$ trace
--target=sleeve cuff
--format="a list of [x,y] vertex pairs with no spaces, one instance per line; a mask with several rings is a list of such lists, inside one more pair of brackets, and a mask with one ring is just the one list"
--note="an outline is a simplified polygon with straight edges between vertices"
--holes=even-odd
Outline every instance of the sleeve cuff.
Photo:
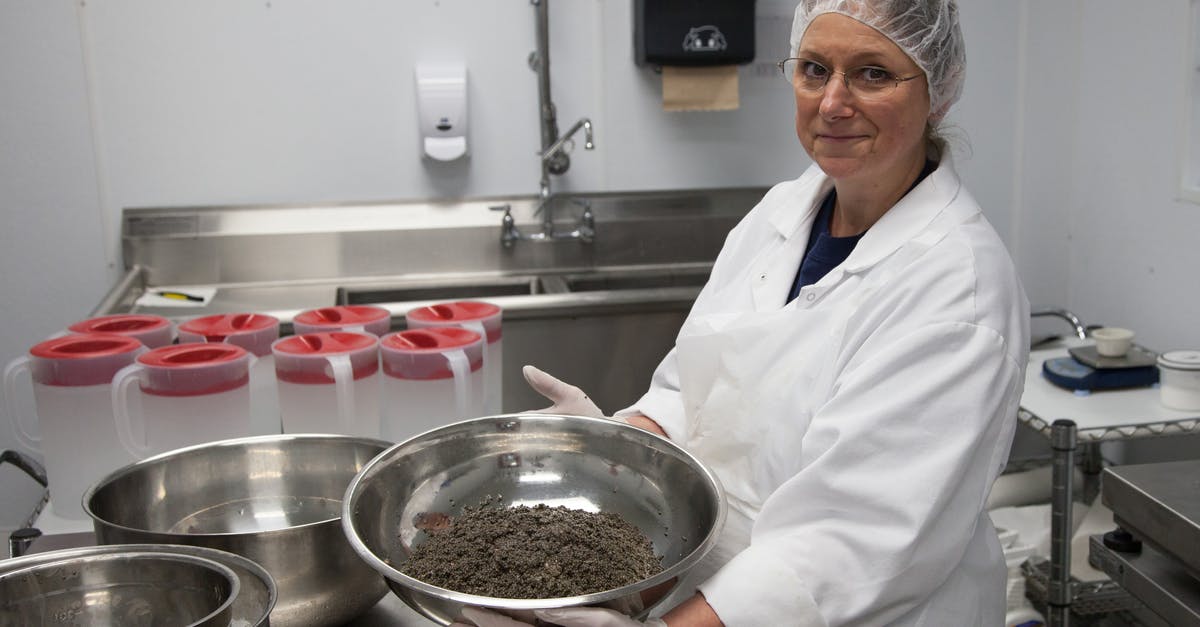
[[781,624],[781,617],[786,617],[786,624],[798,627],[826,627],[826,623],[804,581],[797,576],[796,570],[785,564],[769,546],[751,546],[739,553],[716,573],[699,587],[706,600],[727,627],[758,627],[764,625]]
[[663,390],[651,389],[633,405],[614,413],[617,418],[637,414],[645,415],[655,421],[667,434],[670,439],[675,442],[682,442],[687,433],[686,420],[678,392]]

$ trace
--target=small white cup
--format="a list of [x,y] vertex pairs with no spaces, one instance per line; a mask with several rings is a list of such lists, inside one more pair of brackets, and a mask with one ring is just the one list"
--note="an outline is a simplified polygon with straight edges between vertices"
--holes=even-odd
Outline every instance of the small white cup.
[[1112,357],[1120,357],[1125,355],[1131,347],[1135,333],[1128,329],[1113,327],[1103,327],[1092,330],[1091,335],[1094,340],[1097,351],[1101,356]]

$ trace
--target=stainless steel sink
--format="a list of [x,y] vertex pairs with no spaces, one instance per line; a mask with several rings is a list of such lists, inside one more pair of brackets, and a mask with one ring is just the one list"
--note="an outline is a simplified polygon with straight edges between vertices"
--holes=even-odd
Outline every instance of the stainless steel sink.
[[516,276],[512,277],[500,277],[488,280],[457,280],[452,278],[435,281],[422,281],[407,283],[371,284],[338,287],[336,293],[336,305],[352,305],[439,300],[484,299],[491,297],[528,295],[543,293],[541,282],[537,276]]
[[670,267],[658,269],[618,272],[597,272],[577,274],[565,274],[560,277],[568,292],[656,289],[683,287],[702,287],[707,280],[710,273],[710,267],[706,265],[704,267],[679,269]]
[[[608,412],[633,402],[646,387],[654,367],[673,345],[678,329],[696,297],[729,230],[763,196],[764,188],[587,194],[595,219],[595,241],[518,242],[512,247],[501,246],[501,216],[489,208],[509,204],[516,225],[527,230],[538,227],[537,197],[490,198],[347,205],[248,206],[128,208],[122,216],[122,255],[127,273],[97,306],[92,315],[133,311],[163,315],[175,320],[216,313],[260,312],[279,317],[283,334],[291,332],[291,319],[302,310],[339,304],[377,304],[392,312],[394,331],[405,328],[405,314],[413,308],[447,300],[484,299],[502,307],[504,324],[504,410],[514,411],[546,406],[546,401],[527,389],[519,369],[532,363],[586,390]],[[137,297],[156,286],[217,288],[216,296],[201,306],[185,308],[137,305]]]

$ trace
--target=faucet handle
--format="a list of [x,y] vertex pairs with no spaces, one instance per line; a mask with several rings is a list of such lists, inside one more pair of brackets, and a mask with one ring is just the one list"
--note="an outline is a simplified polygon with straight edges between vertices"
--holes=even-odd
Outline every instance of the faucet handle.
[[494,211],[503,211],[506,215],[511,213],[511,204],[506,203],[502,205],[498,205],[488,206],[489,210]]

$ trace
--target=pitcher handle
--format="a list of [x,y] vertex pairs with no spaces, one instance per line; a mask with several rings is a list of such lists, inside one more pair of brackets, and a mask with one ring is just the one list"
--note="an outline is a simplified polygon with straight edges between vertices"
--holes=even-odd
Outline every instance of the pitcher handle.
[[470,391],[470,363],[464,350],[452,350],[444,353],[453,376],[457,419],[461,420],[467,418],[467,404]]
[[[482,340],[482,368],[485,373],[490,372],[491,365],[489,359],[489,343],[486,329],[481,321],[465,321],[461,323],[463,327],[479,334]],[[489,399],[486,398],[488,390],[485,384],[483,392],[485,398],[483,399],[484,407],[489,407]]]
[[124,367],[115,374],[111,385],[113,414],[117,432],[122,446],[137,459],[143,459],[149,452],[149,446],[144,443],[146,433],[145,416],[141,416],[143,424],[143,443],[138,443],[134,437],[131,424],[130,405],[128,401],[128,389],[132,384],[141,382],[139,374],[144,368],[139,364],[135,363]]
[[40,440],[40,435],[33,435],[30,431],[26,431],[21,422],[21,418],[16,399],[18,390],[16,382],[20,372],[29,370],[29,364],[31,360],[28,356],[22,356],[10,362],[4,370],[3,379],[4,406],[14,430],[17,441],[22,445],[35,452],[41,453]]
[[355,434],[354,425],[355,402],[352,387],[354,383],[354,374],[351,359],[347,353],[338,355],[327,355],[326,358],[331,368],[335,384],[335,391],[338,409],[344,434]]

